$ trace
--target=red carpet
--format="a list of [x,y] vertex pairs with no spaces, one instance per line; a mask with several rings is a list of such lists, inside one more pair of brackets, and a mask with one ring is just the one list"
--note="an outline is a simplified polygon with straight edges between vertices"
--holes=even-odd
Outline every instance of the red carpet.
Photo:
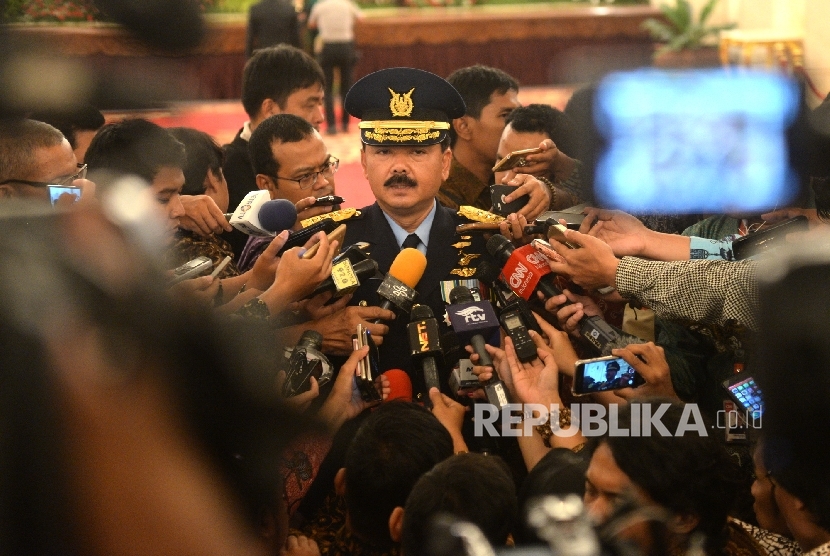
[[[119,120],[125,117],[145,117],[165,127],[185,126],[201,130],[211,134],[221,145],[230,142],[241,127],[247,117],[239,101],[218,101],[206,103],[184,103],[173,105],[169,110],[143,113],[107,113],[107,121]],[[353,119],[349,134],[328,135],[324,133],[323,138],[331,154],[341,159],[340,168],[336,176],[336,192],[346,199],[345,206],[358,208],[374,203],[374,198],[360,166],[360,142],[357,125],[357,121]],[[532,87],[521,88],[519,99],[523,104],[546,103],[562,110],[574,88]]]

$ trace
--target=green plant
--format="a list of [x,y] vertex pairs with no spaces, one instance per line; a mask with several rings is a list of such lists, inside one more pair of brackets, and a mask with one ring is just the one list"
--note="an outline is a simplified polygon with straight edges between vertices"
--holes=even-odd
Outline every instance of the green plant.
[[735,23],[713,26],[707,25],[707,21],[711,15],[717,0],[709,0],[702,9],[697,20],[694,20],[692,8],[688,0],[675,0],[675,5],[662,4],[660,8],[668,23],[652,18],[643,22],[643,27],[648,30],[654,39],[665,44],[656,51],[656,55],[671,51],[678,51],[686,49],[696,49],[706,45],[705,39],[717,36],[721,31],[735,28]]

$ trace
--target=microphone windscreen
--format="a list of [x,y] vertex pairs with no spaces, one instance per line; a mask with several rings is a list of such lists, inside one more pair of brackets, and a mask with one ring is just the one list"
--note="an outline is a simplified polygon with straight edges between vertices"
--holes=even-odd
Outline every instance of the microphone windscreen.
[[434,318],[434,314],[431,308],[427,305],[415,304],[411,311],[411,320],[412,322]]
[[297,219],[297,212],[294,204],[285,199],[269,200],[261,206],[258,215],[260,223],[265,230],[274,233],[278,233],[293,227]]
[[513,244],[504,236],[499,234],[495,234],[487,241],[486,248],[488,253],[496,259],[499,263],[504,264],[512,252],[514,248]]
[[423,276],[427,263],[425,255],[415,248],[404,248],[397,256],[392,263],[388,274],[407,285],[409,287],[414,289]]
[[413,398],[412,393],[412,382],[408,375],[405,371],[398,369],[391,369],[382,374],[387,377],[390,383],[390,394],[386,401],[401,400],[411,402]]

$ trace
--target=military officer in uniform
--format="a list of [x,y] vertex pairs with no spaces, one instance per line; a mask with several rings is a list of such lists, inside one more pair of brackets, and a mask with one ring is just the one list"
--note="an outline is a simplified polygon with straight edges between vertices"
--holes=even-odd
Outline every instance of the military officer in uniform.
[[[444,79],[428,72],[410,68],[390,68],[373,73],[361,79],[349,90],[344,105],[349,114],[362,120],[359,125],[362,143],[361,164],[376,200],[373,205],[361,209],[362,217],[348,222],[344,245],[367,241],[371,257],[378,263],[380,271],[385,274],[403,247],[413,247],[425,254],[427,262],[425,272],[415,288],[418,293],[416,303],[430,306],[443,332],[449,331],[444,322],[448,292],[456,285],[479,286],[473,277],[476,266],[487,256],[484,240],[480,234],[458,235],[455,226],[469,221],[435,200],[441,184],[448,176],[452,158],[448,133],[451,121],[464,115],[465,105],[459,93]],[[406,326],[410,320],[409,314],[398,314],[396,320],[388,323],[390,330],[379,349],[380,371],[398,367],[411,375],[415,392],[424,392],[423,380],[410,360]],[[378,281],[371,280],[361,285],[351,303],[379,304]],[[448,354],[441,374],[445,390],[447,374],[464,350],[454,349]]]

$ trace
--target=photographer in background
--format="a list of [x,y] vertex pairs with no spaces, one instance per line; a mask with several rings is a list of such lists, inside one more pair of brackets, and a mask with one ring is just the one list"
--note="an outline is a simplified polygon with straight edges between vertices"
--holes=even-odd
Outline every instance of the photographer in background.
[[[91,199],[95,192],[94,183],[85,179],[86,167],[78,164],[71,146],[60,131],[48,124],[38,121],[29,119],[15,120],[0,120],[0,199],[26,199],[50,202],[50,185],[81,187],[81,197]],[[65,193],[56,203],[63,206],[70,205],[79,199]]]

